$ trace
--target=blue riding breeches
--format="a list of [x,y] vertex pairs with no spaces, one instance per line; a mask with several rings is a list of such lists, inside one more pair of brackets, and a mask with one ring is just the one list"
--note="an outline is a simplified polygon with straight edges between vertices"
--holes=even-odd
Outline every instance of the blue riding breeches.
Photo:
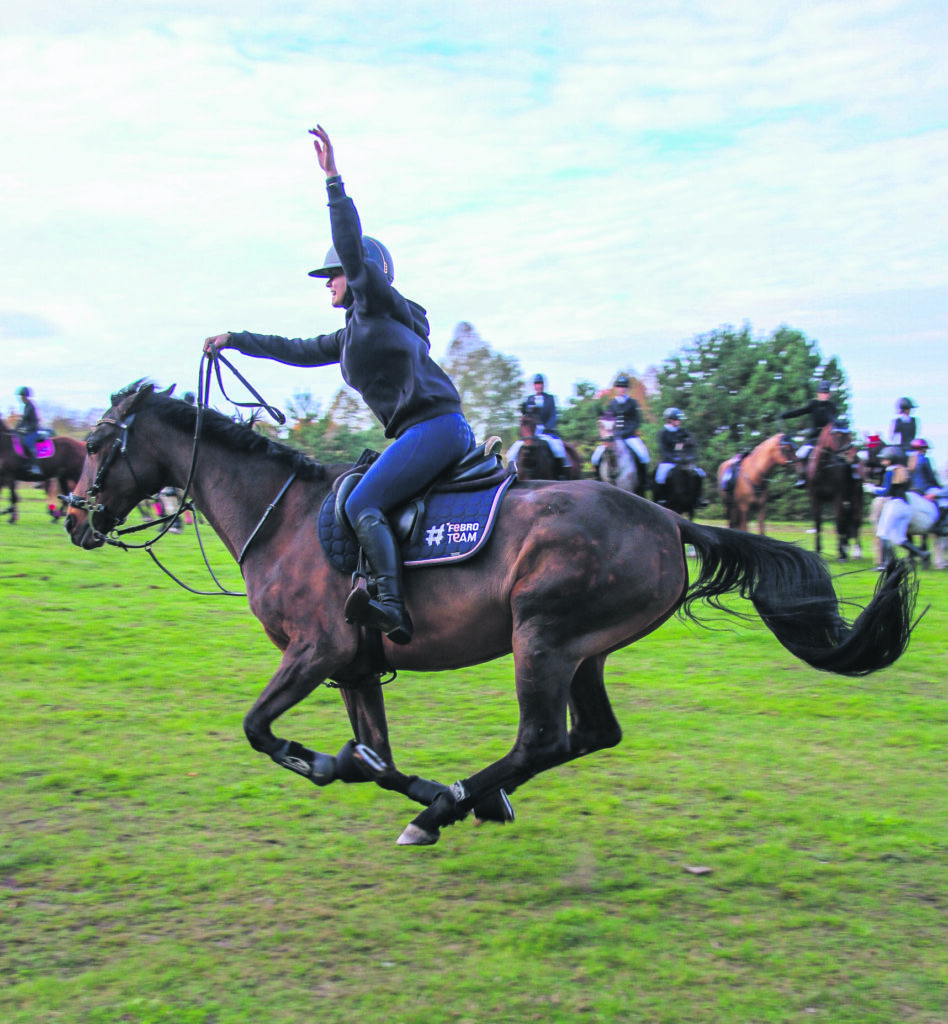
[[474,448],[475,440],[472,428],[461,413],[450,413],[423,422],[408,429],[389,446],[369,468],[346,501],[345,510],[349,521],[354,523],[362,511],[371,507],[385,512],[420,491],[444,470]]

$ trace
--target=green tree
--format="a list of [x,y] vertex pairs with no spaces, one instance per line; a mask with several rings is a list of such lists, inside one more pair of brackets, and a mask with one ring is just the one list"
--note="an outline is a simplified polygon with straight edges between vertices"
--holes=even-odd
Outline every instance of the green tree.
[[[794,329],[783,325],[765,338],[754,337],[747,323],[739,331],[727,326],[699,336],[665,361],[656,375],[656,409],[675,405],[685,412],[687,428],[698,438],[703,466],[712,478],[719,463],[742,450],[749,450],[779,429],[794,431],[805,428],[804,421],[781,423],[780,412],[804,404],[815,395],[815,379],[830,379],[838,388],[836,400],[842,414],[848,407],[848,380],[836,356],[824,362],[817,342]],[[806,515],[806,496],[789,488],[791,476],[784,474],[788,487],[772,486],[770,502],[776,516],[796,518]],[[714,496],[715,488],[708,487],[709,496]]]
[[501,436],[506,444],[511,444],[516,435],[524,381],[519,361],[496,352],[480,336],[471,323],[461,322],[456,326],[453,339],[449,347],[444,367],[461,395],[464,411],[479,440],[494,434]]
[[309,393],[296,394],[287,406],[294,422],[286,442],[306,452],[324,463],[354,463],[366,448],[380,452],[389,443],[380,425],[370,412],[350,390],[340,389],[334,397],[325,415],[320,415],[320,408]]

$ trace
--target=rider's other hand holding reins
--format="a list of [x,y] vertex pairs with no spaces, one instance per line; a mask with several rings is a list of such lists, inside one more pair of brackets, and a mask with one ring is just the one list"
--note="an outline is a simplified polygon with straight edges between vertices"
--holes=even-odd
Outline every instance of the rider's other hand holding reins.
[[230,331],[216,336],[206,338],[204,344],[204,353],[208,355],[212,355],[217,351],[230,345],[231,335]]
[[309,133],[314,136],[313,142],[319,163],[327,178],[338,176],[338,171],[335,164],[333,148],[328,135],[323,127],[318,124],[315,129],[310,129]]

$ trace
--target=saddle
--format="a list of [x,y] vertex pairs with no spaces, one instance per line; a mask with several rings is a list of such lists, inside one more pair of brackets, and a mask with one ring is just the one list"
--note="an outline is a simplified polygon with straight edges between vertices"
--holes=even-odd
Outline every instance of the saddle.
[[[49,428],[43,428],[38,432],[38,436],[34,445],[37,459],[53,457],[55,451],[55,444],[51,439],[53,435]],[[12,433],[11,439],[14,452],[19,458],[29,462],[33,461],[24,446],[22,436],[18,433]]]
[[[464,560],[476,553],[489,537],[503,494],[516,478],[510,468],[504,466],[500,455],[502,441],[493,436],[445,471],[422,492],[385,513],[402,551],[403,562],[406,567],[428,566]],[[322,505],[318,517],[318,535],[327,559],[340,571],[354,573],[358,565],[359,545],[345,511],[346,501],[369,467],[380,455],[367,449],[354,466],[337,479]]]

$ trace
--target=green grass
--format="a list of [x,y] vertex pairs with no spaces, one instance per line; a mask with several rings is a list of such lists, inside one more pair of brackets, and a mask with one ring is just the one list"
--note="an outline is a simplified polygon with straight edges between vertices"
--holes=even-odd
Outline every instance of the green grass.
[[[945,1023],[948,1019],[948,774],[945,770],[948,698],[944,667],[948,573],[921,576],[921,605],[930,604],[906,656],[893,668],[859,681],[823,675],[792,659],[762,626],[709,612],[710,631],[677,621],[609,660],[610,693],[626,735],[621,746],[540,777],[514,795],[518,821],[503,828],[460,823],[432,849],[398,848],[394,841],[417,808],[372,786],[313,787],[249,750],[241,719],[279,659],[241,599],[195,597],[173,586],[144,554],[73,549],[28,490],[19,526],[0,525],[4,713],[0,745],[0,1020],[8,1023],[211,1024],[383,1021],[399,1024],[497,1021]],[[467,775],[507,750],[517,723],[510,661],[506,659],[479,668],[433,675],[403,674],[387,689],[392,736],[401,769],[448,781]],[[334,753],[350,735],[339,695],[323,688],[281,722],[281,733]],[[161,541],[176,572],[205,585],[191,533]],[[866,601],[876,578],[866,570],[837,579],[846,600]],[[213,554],[227,584],[240,588],[239,572],[216,545]],[[774,530],[808,545],[804,524]]]

